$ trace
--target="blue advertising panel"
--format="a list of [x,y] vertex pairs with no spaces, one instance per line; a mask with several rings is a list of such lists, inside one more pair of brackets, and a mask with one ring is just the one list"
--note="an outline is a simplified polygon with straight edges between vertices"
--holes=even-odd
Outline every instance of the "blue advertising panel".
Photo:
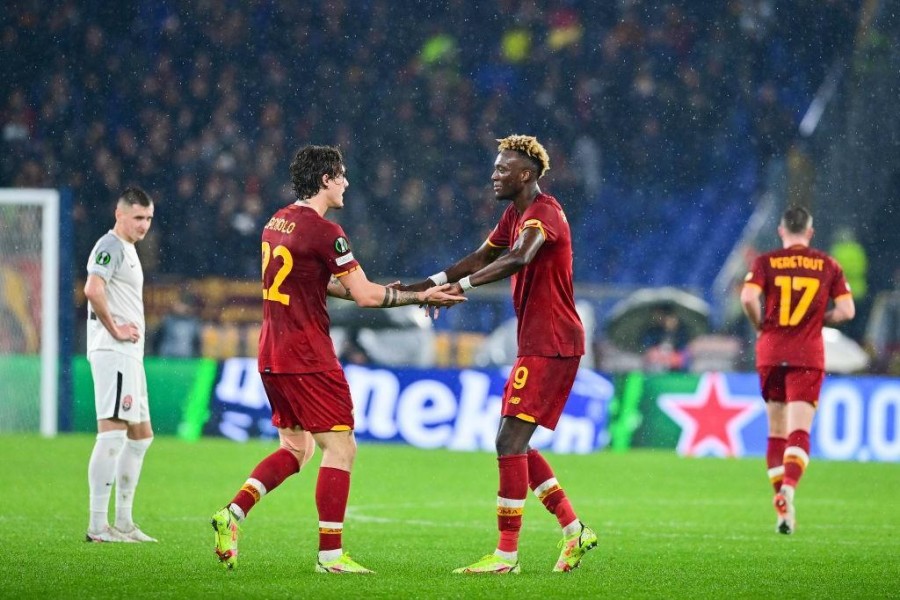
[[[355,406],[356,435],[358,440],[400,442],[423,448],[447,448],[457,450],[493,450],[499,420],[502,390],[510,369],[413,369],[377,368],[349,365],[344,368]],[[240,358],[223,361],[211,403],[211,415],[203,432],[242,441],[255,437],[269,438],[278,435],[270,423],[271,413],[257,368],[257,360]],[[538,428],[532,440],[532,446],[562,453],[588,453],[608,445],[608,407],[613,394],[612,382],[593,371],[582,369],[578,375],[565,410],[555,431]]]

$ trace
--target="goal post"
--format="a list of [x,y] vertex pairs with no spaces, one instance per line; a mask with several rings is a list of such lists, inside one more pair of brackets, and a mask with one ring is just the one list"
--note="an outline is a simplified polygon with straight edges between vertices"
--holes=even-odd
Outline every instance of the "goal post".
[[43,436],[55,436],[58,430],[60,361],[59,316],[60,266],[60,192],[54,189],[0,189],[0,432],[25,431],[38,429]]

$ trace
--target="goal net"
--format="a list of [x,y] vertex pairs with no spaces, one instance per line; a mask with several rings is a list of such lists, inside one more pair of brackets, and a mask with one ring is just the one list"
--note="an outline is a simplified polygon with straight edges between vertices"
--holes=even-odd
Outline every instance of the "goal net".
[[43,435],[52,436],[57,432],[59,263],[59,192],[48,189],[0,189],[0,433],[40,431]]

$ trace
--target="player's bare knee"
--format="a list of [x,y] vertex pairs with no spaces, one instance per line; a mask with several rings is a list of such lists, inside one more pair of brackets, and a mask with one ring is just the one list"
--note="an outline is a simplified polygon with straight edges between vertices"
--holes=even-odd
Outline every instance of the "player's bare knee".
[[314,440],[311,434],[307,434],[305,437],[304,458],[300,462],[300,469],[313,457],[315,451],[316,445]]
[[317,440],[323,451],[323,455],[322,462],[323,466],[329,466],[350,471],[355,458],[357,448],[354,437],[343,432],[339,433],[335,432],[329,432],[325,434],[317,436]]
[[315,445],[311,435],[305,431],[293,431],[283,430],[279,432],[280,442],[280,447],[286,449],[294,455],[298,462],[301,469],[311,458],[314,452]]

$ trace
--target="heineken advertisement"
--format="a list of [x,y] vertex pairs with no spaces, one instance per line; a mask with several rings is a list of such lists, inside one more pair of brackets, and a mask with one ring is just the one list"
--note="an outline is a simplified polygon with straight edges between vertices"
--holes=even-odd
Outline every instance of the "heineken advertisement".
[[[561,421],[554,433],[538,427],[533,446],[567,453],[588,453],[607,448],[617,452],[641,447],[671,449],[685,456],[762,456],[765,452],[767,429],[765,409],[756,374],[707,373],[627,374],[610,379],[589,369],[580,371]],[[359,440],[404,443],[420,447],[492,451],[498,424],[502,391],[509,369],[401,369],[348,365],[345,369],[355,405],[356,432]],[[254,358],[243,358],[218,361],[203,359],[168,359],[149,357],[145,360],[154,431],[193,440],[201,435],[222,436],[239,441],[277,436]],[[811,438],[811,454],[818,458],[863,461],[900,461],[900,379],[881,377],[827,377],[823,386]],[[88,363],[82,355],[74,360],[73,430],[95,431],[93,390]],[[20,429],[38,418],[32,393],[18,394],[8,385],[0,417]]]
[[[756,374],[727,374],[721,373],[646,375],[634,373],[616,379],[616,400],[612,406],[611,445],[616,449],[635,447],[675,448],[679,454],[687,456],[757,456],[765,454],[767,433],[765,406],[759,394],[759,383]],[[900,379],[878,377],[828,377],[822,388],[818,410],[811,434],[811,456],[827,459],[893,461],[900,461]]]
[[[348,365],[345,371],[354,402],[356,436],[361,441],[400,442],[423,448],[448,448],[458,450],[493,450],[498,427],[503,387],[510,369],[410,369],[378,368]],[[271,412],[254,359],[230,359],[223,362],[211,402],[211,416],[204,429],[205,434],[244,440],[255,437],[275,437],[277,433],[270,424]],[[607,408],[613,394],[612,382],[591,370],[580,370],[564,413],[555,431],[538,428],[532,446],[564,453],[588,453],[605,447],[608,442]]]

